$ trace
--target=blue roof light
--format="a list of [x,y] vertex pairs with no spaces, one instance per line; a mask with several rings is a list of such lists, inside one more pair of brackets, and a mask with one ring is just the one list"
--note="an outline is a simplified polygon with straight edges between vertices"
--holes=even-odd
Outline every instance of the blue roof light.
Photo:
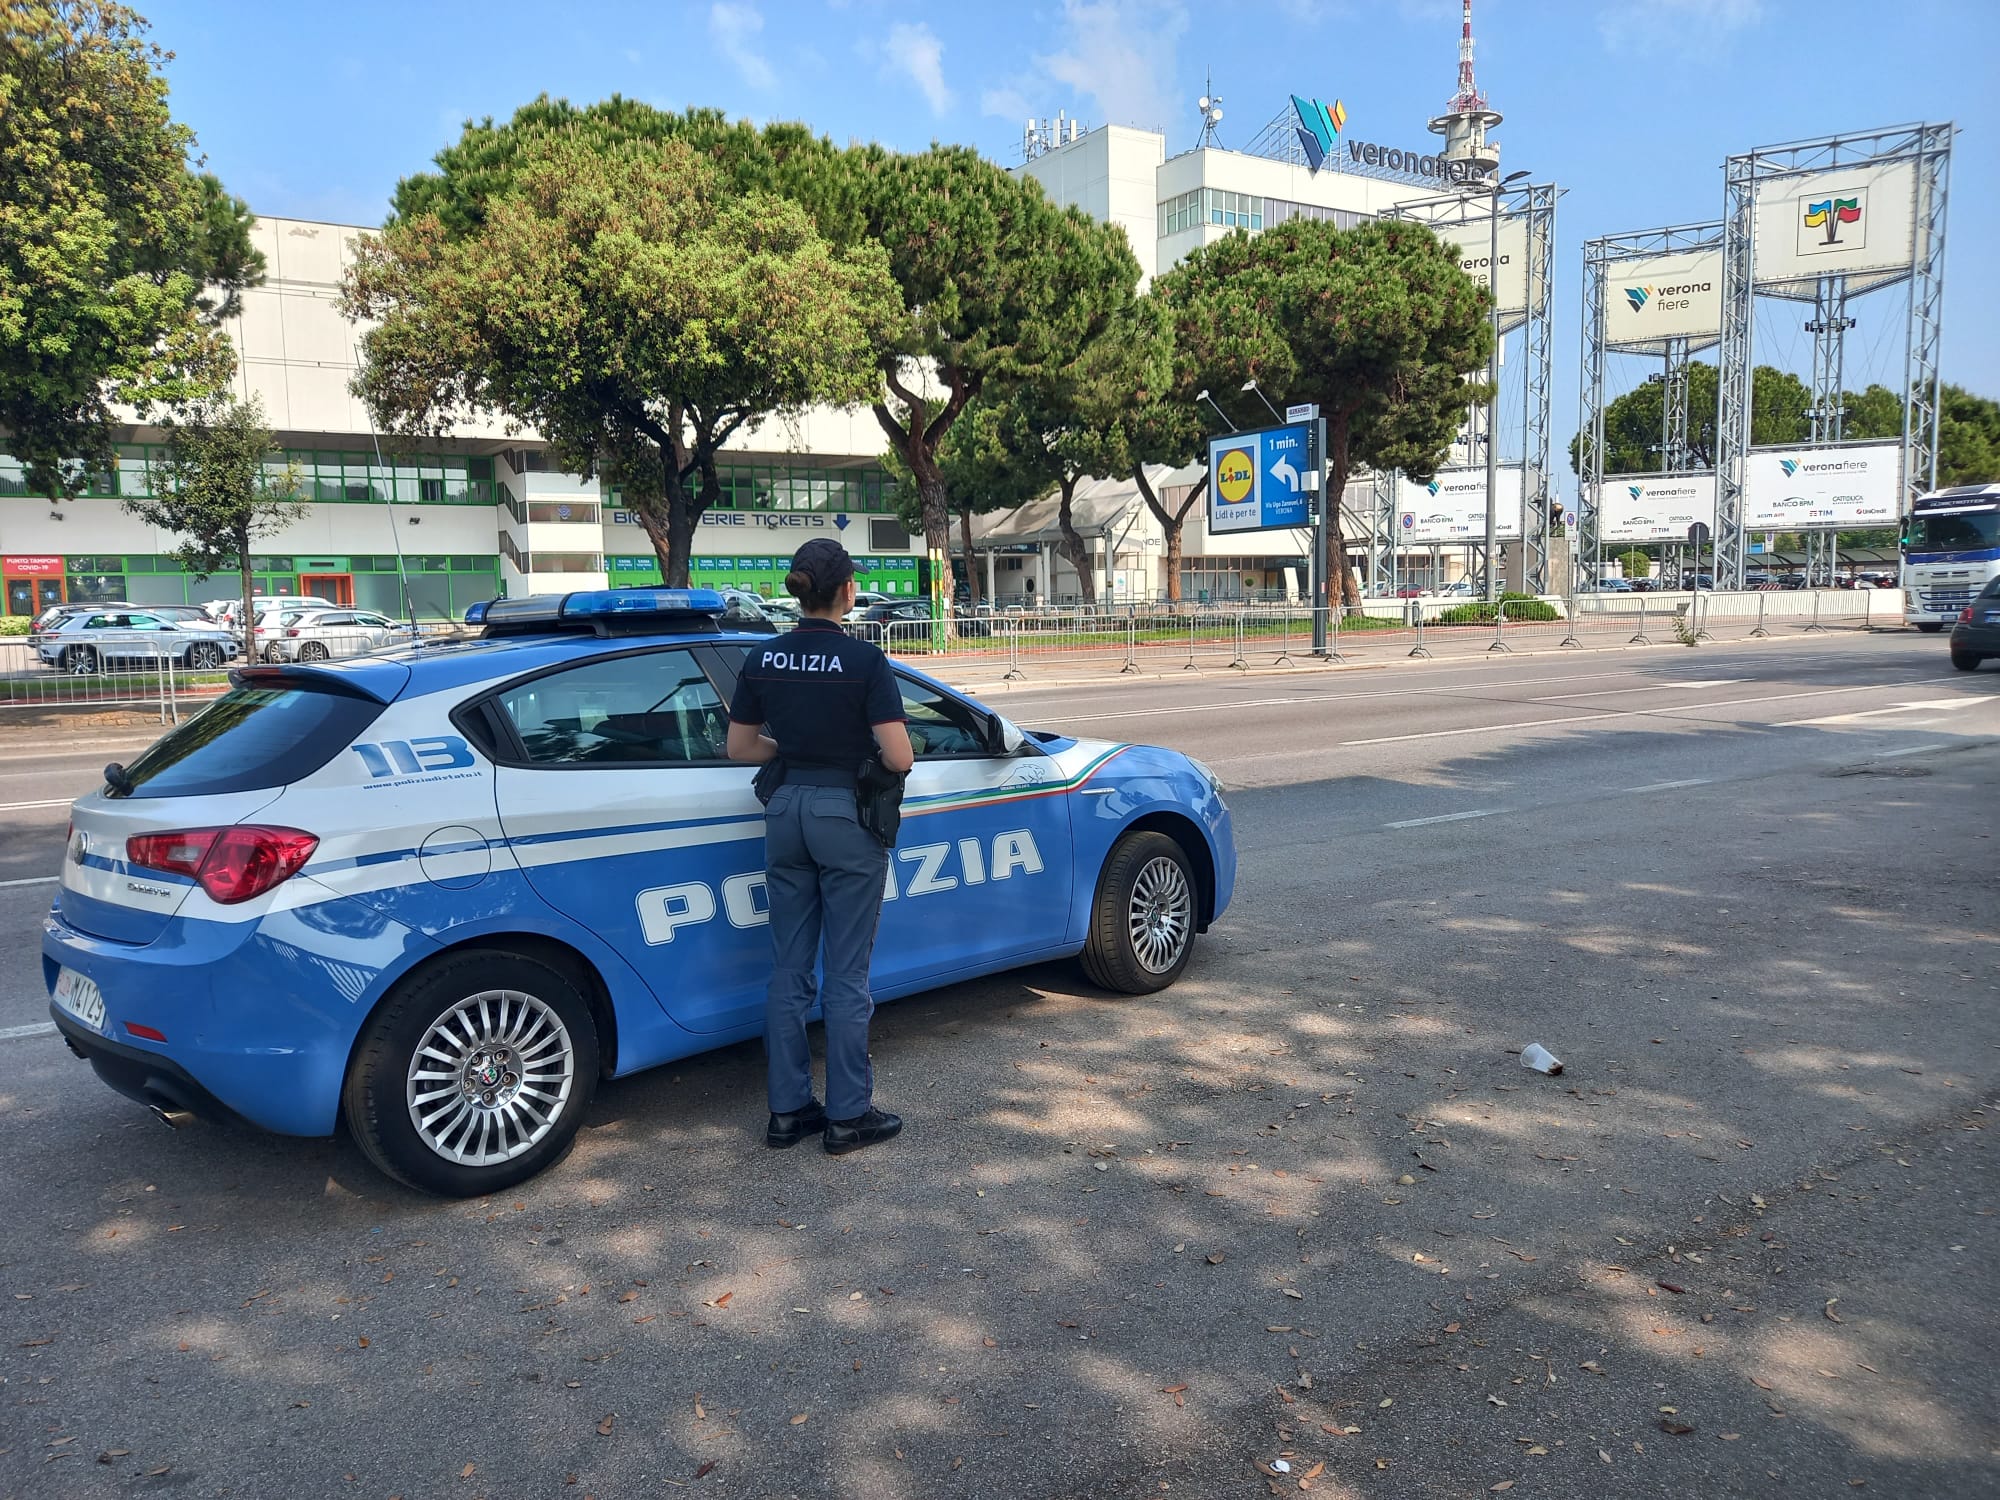
[[503,627],[514,633],[541,628],[555,630],[565,625],[586,626],[598,621],[689,620],[712,620],[729,610],[724,597],[715,590],[637,587],[506,598],[474,604],[466,611],[466,623],[484,625],[489,633]]
[[484,622],[491,601],[478,601],[468,606],[464,615],[464,622],[468,624],[479,624]]

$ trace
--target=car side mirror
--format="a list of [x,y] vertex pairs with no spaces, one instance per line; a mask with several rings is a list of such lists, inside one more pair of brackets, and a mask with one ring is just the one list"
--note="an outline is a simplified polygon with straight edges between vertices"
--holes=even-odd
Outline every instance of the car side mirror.
[[1009,757],[1019,752],[1025,742],[1022,732],[1003,717],[997,714],[989,717],[987,724],[987,746],[990,754]]

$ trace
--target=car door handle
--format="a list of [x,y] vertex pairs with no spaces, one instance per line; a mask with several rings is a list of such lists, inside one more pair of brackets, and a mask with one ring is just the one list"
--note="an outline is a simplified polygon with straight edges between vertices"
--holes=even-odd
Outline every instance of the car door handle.
[[1114,794],[1118,788],[1112,787],[1088,787],[1080,790],[1080,795],[1087,796],[1106,796]]

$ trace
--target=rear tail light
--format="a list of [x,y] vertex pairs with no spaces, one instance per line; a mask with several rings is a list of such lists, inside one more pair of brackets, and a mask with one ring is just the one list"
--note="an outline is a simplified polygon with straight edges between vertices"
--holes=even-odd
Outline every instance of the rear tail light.
[[290,828],[252,825],[244,825],[133,836],[127,840],[127,858],[134,866],[192,877],[217,904],[237,904],[265,893],[295,874],[309,859],[319,843],[316,835]]
[[288,638],[297,638],[301,633],[298,628],[294,627],[287,630],[286,633]]
[[1968,606],[1959,613],[1958,620],[1961,623],[1971,623],[1973,619],[1973,612],[1972,607]]

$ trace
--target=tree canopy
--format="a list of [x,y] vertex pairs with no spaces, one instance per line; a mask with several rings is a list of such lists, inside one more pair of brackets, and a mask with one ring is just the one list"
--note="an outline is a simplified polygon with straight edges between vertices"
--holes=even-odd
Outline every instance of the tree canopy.
[[[1490,388],[1469,378],[1484,370],[1492,345],[1488,297],[1458,266],[1457,256],[1426,227],[1402,221],[1372,221],[1344,231],[1329,222],[1300,218],[1255,235],[1236,234],[1200,248],[1172,274],[1185,282],[1174,294],[1228,312],[1220,324],[1176,323],[1195,367],[1214,373],[1227,389],[1252,376],[1280,403],[1318,403],[1327,425],[1326,494],[1337,502],[1354,467],[1399,470],[1417,479],[1427,479],[1446,458],[1469,403],[1489,400]],[[1358,603],[1360,590],[1347,559],[1338,503],[1330,503],[1327,516],[1325,566],[1346,604]]]
[[234,361],[215,320],[233,309],[237,292],[261,278],[262,260],[249,241],[250,212],[213,177],[190,170],[193,133],[170,117],[163,51],[144,40],[144,20],[111,0],[0,0],[0,425],[35,489],[54,498],[73,497],[113,460],[114,401],[146,410],[201,399],[221,389]]
[[1140,270],[1122,229],[1049,204],[1037,182],[1017,178],[967,148],[937,146],[913,156],[865,145],[848,150],[834,179],[812,188],[816,215],[832,234],[854,233],[885,248],[901,307],[877,353],[883,392],[872,405],[878,422],[915,482],[927,547],[948,548],[949,501],[938,448],[969,403],[983,392],[1001,398],[1012,387],[1056,379],[1132,296]]
[[659,136],[537,126],[477,154],[477,188],[449,181],[460,162],[447,150],[443,186],[403,189],[412,208],[360,247],[345,290],[351,315],[381,320],[366,335],[358,388],[382,424],[402,433],[436,432],[477,408],[495,409],[542,434],[565,470],[610,481],[652,540],[668,584],[686,584],[695,524],[721,494],[717,454],[745,424],[819,403],[847,406],[879,393],[877,359],[897,306],[883,251],[865,240],[836,250],[797,203],[764,191],[743,191],[664,126]]
[[253,577],[251,560],[256,542],[276,534],[305,515],[307,507],[298,501],[299,469],[286,461],[265,421],[260,401],[254,395],[245,403],[218,396],[185,406],[166,426],[168,443],[147,495],[125,499],[125,508],[150,524],[173,533],[180,539],[172,552],[179,564],[199,580],[231,569],[239,575],[247,647],[254,650]]

